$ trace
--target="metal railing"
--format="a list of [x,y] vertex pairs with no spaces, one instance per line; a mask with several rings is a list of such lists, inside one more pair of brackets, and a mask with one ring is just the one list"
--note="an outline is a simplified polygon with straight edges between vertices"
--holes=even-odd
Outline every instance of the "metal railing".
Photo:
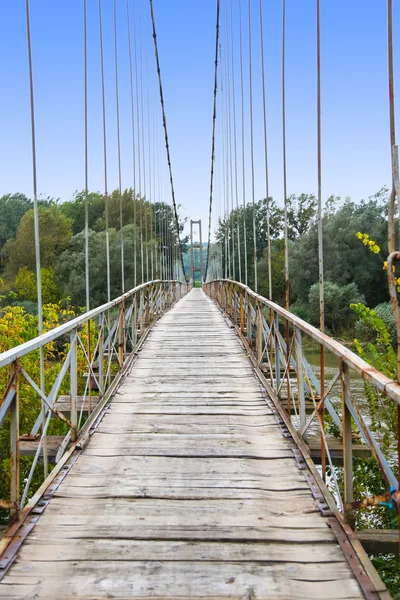
[[[350,350],[332,338],[278,305],[259,295],[243,284],[230,280],[217,280],[204,284],[204,289],[232,321],[261,377],[266,390],[286,422],[290,424],[300,440],[305,442],[311,425],[316,423],[321,441],[322,471],[323,479],[326,480],[325,463],[330,464],[330,482],[334,487],[335,500],[342,513],[350,518],[354,509],[389,502],[399,513],[400,505],[399,482],[394,472],[396,467],[395,460],[390,465],[366,421],[359,403],[352,393],[349,374],[352,369],[378,392],[400,406],[400,385],[375,369]],[[366,498],[353,502],[353,441],[352,422],[356,427],[359,434],[377,461],[388,490],[380,496]],[[329,382],[325,381],[324,367],[316,374],[305,359],[302,344],[304,336],[316,341],[321,349],[338,357],[338,364]],[[327,411],[340,432],[343,446],[343,486],[338,483],[326,433],[325,416]],[[340,385],[341,403],[337,404],[337,389]]]
[[[7,383],[0,400],[0,427],[9,427],[10,441],[10,489],[9,498],[0,499],[0,507],[9,511],[11,524],[17,520],[25,504],[35,471],[40,459],[46,464],[47,458],[47,432],[52,419],[57,419],[64,424],[65,433],[54,461],[58,463],[69,446],[76,445],[88,432],[131,365],[141,344],[158,318],[189,290],[188,284],[177,281],[166,281],[156,280],[141,285],[110,302],[90,311],[0,355],[0,369],[7,369]],[[32,393],[36,399],[37,415],[29,433],[24,432],[23,439],[27,442],[35,442],[33,459],[21,497],[20,464],[20,405],[32,399]],[[34,379],[29,370],[27,356],[38,360],[37,351],[49,347],[50,343],[53,350],[53,362],[57,363],[57,375],[46,385],[47,393]],[[61,411],[57,407],[60,392],[65,389],[69,392],[67,399],[68,410]]]

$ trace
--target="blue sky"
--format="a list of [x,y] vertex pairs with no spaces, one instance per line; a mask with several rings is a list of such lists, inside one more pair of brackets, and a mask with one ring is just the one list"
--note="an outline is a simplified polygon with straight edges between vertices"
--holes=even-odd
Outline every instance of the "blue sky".
[[[390,182],[390,157],[388,119],[386,22],[386,2],[374,0],[321,0],[323,167],[323,198],[336,193],[360,201]],[[202,219],[206,230],[208,211],[216,0],[154,0],[154,5],[177,201],[184,206],[183,214],[189,218]],[[67,200],[84,185],[83,154],[83,0],[31,0],[32,38],[37,130],[38,188],[40,193]],[[288,193],[316,193],[316,101],[315,0],[287,0],[287,157]],[[28,73],[24,0],[0,2],[0,67],[2,86],[0,98],[0,194],[19,191],[32,195]],[[147,0],[134,0],[138,39],[141,30],[145,117],[146,170],[155,174],[146,180],[147,193],[166,200],[170,199],[156,85],[156,76]],[[281,71],[281,0],[263,0],[264,12],[270,176],[270,193],[282,204]],[[89,84],[89,187],[93,190],[103,190],[101,99],[97,0],[88,0]],[[130,92],[126,18],[126,0],[118,0],[118,37],[122,146],[122,185],[128,188],[133,182]],[[113,32],[113,0],[103,0],[106,77],[107,129],[110,190],[118,185],[117,161]],[[264,196],[263,143],[258,16],[259,0],[252,0],[255,160],[256,200]],[[247,0],[243,0],[246,127],[247,196],[250,200],[248,102]],[[232,0],[233,16],[237,117],[239,123],[240,99],[238,63],[238,0]],[[221,42],[224,64],[226,15],[227,0],[221,0]],[[395,76],[398,84],[400,76],[400,43],[395,38]],[[217,193],[220,189],[221,139],[217,138]],[[394,23],[400,23],[400,1],[394,0]],[[150,153],[147,146],[148,126],[151,142]],[[161,172],[160,185],[154,183]],[[131,18],[134,3],[130,0]],[[219,108],[224,99],[220,93]],[[400,115],[397,107],[398,129]]]

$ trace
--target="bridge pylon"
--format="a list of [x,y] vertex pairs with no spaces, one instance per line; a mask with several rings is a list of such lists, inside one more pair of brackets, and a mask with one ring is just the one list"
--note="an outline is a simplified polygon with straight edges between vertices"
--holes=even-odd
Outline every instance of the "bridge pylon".
[[[204,279],[203,264],[203,252],[202,235],[202,231],[201,220],[191,220],[190,223],[190,282],[193,286],[195,282],[194,276],[196,272],[200,272],[200,280],[202,284]],[[199,232],[199,242],[195,242],[193,236],[193,226],[198,224]],[[194,259],[195,255],[195,250],[200,250],[200,260],[199,262],[200,266],[196,268]]]

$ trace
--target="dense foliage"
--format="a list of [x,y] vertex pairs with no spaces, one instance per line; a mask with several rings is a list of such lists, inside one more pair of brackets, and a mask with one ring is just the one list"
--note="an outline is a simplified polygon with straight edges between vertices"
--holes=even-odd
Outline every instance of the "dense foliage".
[[[88,193],[90,288],[91,307],[107,301],[106,234],[106,224],[107,220],[110,254],[110,270],[111,298],[121,294],[121,247],[123,243],[125,270],[125,289],[129,289],[147,280],[160,277],[161,265],[170,265],[174,262],[173,249],[177,242],[174,215],[170,205],[158,202],[152,203],[136,195],[131,188],[120,194],[116,190],[105,199],[104,194]],[[77,192],[71,201],[61,202],[47,198],[39,201],[39,221],[42,287],[43,299],[45,303],[57,302],[69,296],[74,306],[82,306],[86,303],[85,284],[85,250],[84,246],[85,208],[85,193]],[[31,201],[22,194],[4,195],[0,200],[0,293],[3,297],[3,303],[22,304],[31,312],[35,312],[35,307],[28,303],[35,303],[37,295],[34,232],[34,215]],[[124,226],[120,232],[121,213]],[[187,238],[181,240],[185,250]],[[184,226],[183,221],[180,226],[180,234]]]

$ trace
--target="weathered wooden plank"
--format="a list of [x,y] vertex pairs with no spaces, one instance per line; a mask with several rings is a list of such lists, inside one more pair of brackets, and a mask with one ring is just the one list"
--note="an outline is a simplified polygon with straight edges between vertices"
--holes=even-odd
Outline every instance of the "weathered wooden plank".
[[220,481],[234,475],[245,478],[257,478],[263,481],[267,479],[286,478],[292,479],[296,476],[301,476],[295,465],[292,457],[277,460],[273,460],[273,469],[269,458],[255,460],[247,458],[191,457],[139,456],[126,456],[123,461],[118,457],[104,457],[90,456],[86,450],[72,468],[71,473],[99,474],[103,473],[123,476],[131,478],[139,473],[148,473],[149,476],[155,474],[170,476],[174,473],[181,477],[189,475]]
[[61,542],[47,541],[32,542],[28,540],[24,546],[19,558],[24,561],[95,561],[120,560],[143,561],[147,560],[190,561],[244,561],[261,562],[308,563],[340,563],[346,561],[339,546],[323,544],[319,547],[308,543],[291,545],[275,543],[236,543],[226,544],[219,542],[201,542],[142,540],[122,540],[100,539],[95,544],[93,540],[82,539],[79,544],[66,544]]
[[270,415],[271,411],[268,407],[262,408],[254,407],[248,408],[240,406],[212,406],[211,404],[200,406],[187,406],[183,405],[179,406],[163,406],[162,404],[146,405],[141,405],[137,406],[126,402],[113,404],[112,413],[117,414],[135,415],[142,414],[158,414],[162,413],[172,415],[223,415],[250,416],[258,417]]
[[[141,522],[133,524],[127,523],[122,526],[111,523],[95,523],[66,525],[58,523],[56,529],[53,525],[51,539],[107,539],[178,540],[201,540],[233,542],[277,542],[287,544],[304,544],[302,543],[336,545],[336,539],[330,528],[293,528],[289,527],[281,528],[267,525],[251,527],[244,525],[238,525],[238,521],[232,526],[221,526],[201,523],[192,526],[166,523],[161,526],[157,526]],[[34,539],[49,540],[49,524],[43,524],[42,518],[35,527]]]
[[104,572],[104,566],[101,561],[78,561],[72,565],[60,562],[24,562],[13,567],[8,579],[11,584],[35,586],[40,597],[94,596],[103,597],[111,594],[118,597],[150,598],[196,598],[209,596],[231,598],[287,598],[291,597],[316,599],[361,598],[361,593],[346,564],[342,563],[304,564],[290,563],[273,565],[248,562],[161,562],[107,561],[108,567],[113,574],[112,578]]
[[[274,494],[271,490],[257,489],[257,482],[251,482],[251,486],[245,487],[224,486],[216,487],[196,487],[187,485],[182,481],[180,486],[172,486],[160,481],[158,486],[148,482],[144,482],[140,485],[126,485],[122,481],[120,485],[95,486],[64,485],[61,490],[57,492],[56,496],[64,498],[100,498],[105,499],[114,498],[141,498],[185,500],[224,499],[262,499],[267,502],[276,501],[283,502],[285,499],[279,490]],[[310,495],[309,488],[299,486],[300,490],[294,485],[285,491],[290,493],[291,502],[301,502]],[[278,501],[275,496],[280,497]]]
[[241,523],[245,525],[253,522],[257,525],[266,520],[271,524],[274,517],[282,517],[282,528],[288,523],[288,527],[297,526],[291,524],[293,516],[299,515],[306,520],[312,520],[307,517],[316,513],[311,519],[316,521],[314,527],[327,527],[326,522],[321,516],[312,495],[302,497],[301,508],[293,502],[289,494],[284,498],[272,499],[267,503],[260,499],[205,499],[201,501],[191,500],[142,498],[138,499],[124,498],[101,499],[91,498],[66,498],[56,495],[46,513],[44,520],[53,518],[75,516],[83,519],[87,516],[95,515],[97,520],[102,517],[113,519],[117,522],[122,517],[128,519],[138,517],[142,520],[149,521],[163,517],[168,520],[179,514],[182,524],[197,518],[204,521],[209,515],[213,522],[219,523],[221,519],[231,519],[232,515],[241,513]]

